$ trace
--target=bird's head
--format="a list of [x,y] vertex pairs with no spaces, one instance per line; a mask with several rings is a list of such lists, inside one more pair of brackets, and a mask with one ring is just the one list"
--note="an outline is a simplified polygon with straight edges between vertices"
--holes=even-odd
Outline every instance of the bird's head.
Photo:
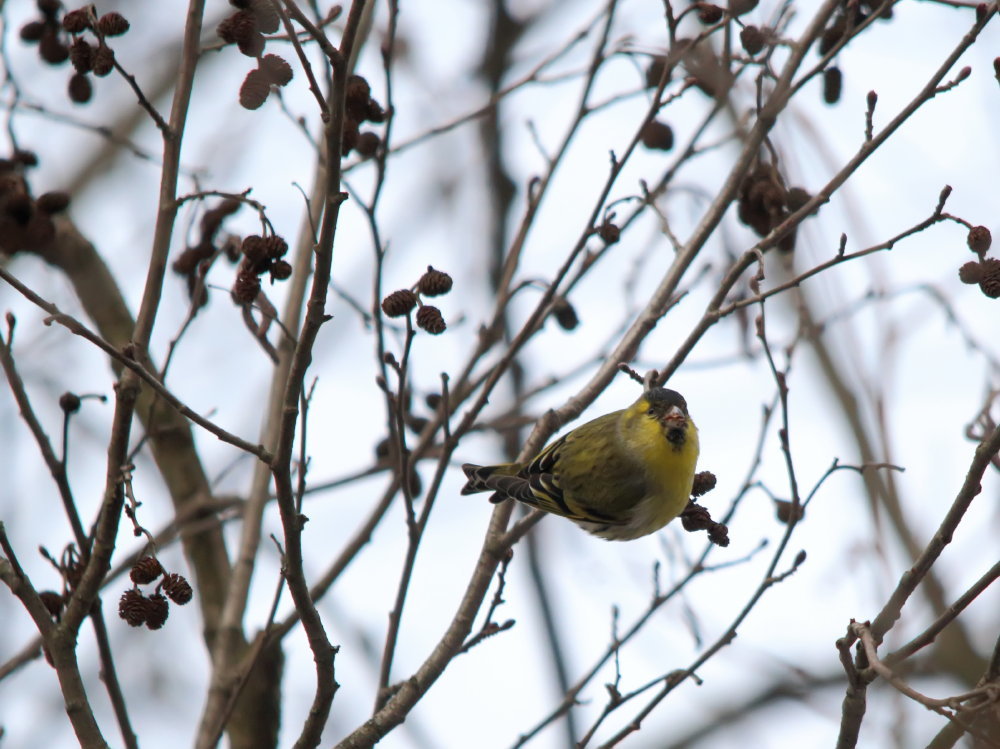
[[676,444],[684,444],[689,428],[693,428],[693,423],[688,412],[686,400],[676,391],[659,387],[647,387],[640,398],[627,410],[626,420],[630,421],[637,420],[644,424],[643,431],[654,429],[663,434],[667,441]]

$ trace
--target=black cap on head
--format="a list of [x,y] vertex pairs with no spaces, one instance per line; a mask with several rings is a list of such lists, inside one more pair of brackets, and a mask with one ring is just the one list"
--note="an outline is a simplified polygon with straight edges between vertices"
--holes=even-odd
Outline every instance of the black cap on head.
[[666,410],[670,407],[675,405],[681,408],[681,410],[687,415],[687,405],[685,399],[676,391],[664,388],[654,387],[645,391],[644,396],[651,405]]

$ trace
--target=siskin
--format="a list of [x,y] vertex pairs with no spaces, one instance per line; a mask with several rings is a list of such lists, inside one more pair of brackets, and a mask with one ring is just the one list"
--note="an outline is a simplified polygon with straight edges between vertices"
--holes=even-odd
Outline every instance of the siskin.
[[699,452],[698,431],[688,412],[686,401],[678,392],[663,388],[650,388],[630,407],[601,416],[573,430],[550,444],[528,463],[509,463],[490,466],[462,465],[468,481],[460,493],[494,492],[493,503],[512,498],[536,509],[566,517],[594,535],[609,540],[631,540],[658,531],[677,516],[688,506]]

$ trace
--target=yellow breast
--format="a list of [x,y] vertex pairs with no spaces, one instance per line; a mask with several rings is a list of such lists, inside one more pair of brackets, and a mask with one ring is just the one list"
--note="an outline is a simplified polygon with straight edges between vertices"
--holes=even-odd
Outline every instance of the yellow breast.
[[646,474],[647,493],[628,511],[629,519],[625,524],[598,529],[588,528],[591,532],[610,540],[629,540],[655,532],[677,517],[685,508],[690,498],[699,451],[698,432],[692,420],[687,418],[681,439],[669,440],[659,424],[651,420],[644,420],[623,431],[622,436],[626,451],[635,457],[635,465]]

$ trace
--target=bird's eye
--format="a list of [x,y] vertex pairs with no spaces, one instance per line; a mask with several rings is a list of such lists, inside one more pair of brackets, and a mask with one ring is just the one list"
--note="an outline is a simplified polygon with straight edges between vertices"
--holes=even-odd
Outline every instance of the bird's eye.
[[656,413],[654,408],[650,407],[647,411],[647,415],[650,416],[655,416],[655,412]]

